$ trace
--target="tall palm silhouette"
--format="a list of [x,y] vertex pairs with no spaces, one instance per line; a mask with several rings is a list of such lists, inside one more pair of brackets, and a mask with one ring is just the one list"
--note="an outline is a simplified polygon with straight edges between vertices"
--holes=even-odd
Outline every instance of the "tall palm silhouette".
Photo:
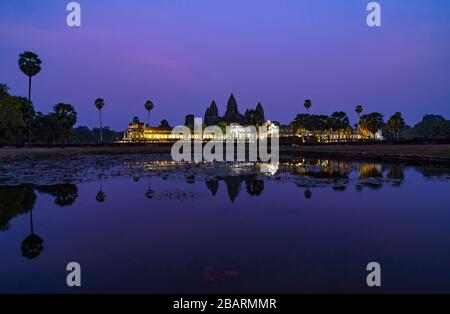
[[100,130],[100,140],[101,144],[103,142],[102,125],[102,110],[105,104],[104,105],[104,100],[101,98],[99,98],[95,100],[95,107],[99,110],[99,114]]
[[148,126],[150,126],[150,111],[153,110],[154,106],[153,102],[151,101],[147,101],[145,104],[145,108],[148,112]]
[[311,108],[312,104],[311,100],[309,99],[305,99],[304,103],[304,107],[305,107],[308,113],[309,113],[309,109]]
[[31,146],[31,121],[32,123],[31,95],[32,77],[38,74],[41,70],[41,65],[42,61],[39,59],[38,55],[30,51],[26,51],[19,55],[18,65],[21,71],[27,76],[29,80],[28,85],[28,106],[29,104],[28,111],[28,145]]
[[357,105],[355,109],[355,113],[356,112],[358,116],[358,120],[356,130],[357,128],[357,134],[359,134],[359,128],[360,120],[360,116],[363,111],[363,106],[361,105]]
[[22,255],[28,259],[32,259],[38,257],[44,249],[43,242],[42,238],[35,234],[34,233],[33,223],[32,208],[30,211],[30,230],[31,228],[30,235],[29,235],[22,241],[21,246]]
[[362,105],[357,105],[355,109],[356,114],[357,112],[358,118],[360,118],[360,114],[363,112],[363,108]]

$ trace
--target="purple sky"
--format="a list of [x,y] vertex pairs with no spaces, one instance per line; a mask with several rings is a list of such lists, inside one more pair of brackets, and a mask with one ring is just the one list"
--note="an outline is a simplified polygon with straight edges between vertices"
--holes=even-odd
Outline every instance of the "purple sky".
[[368,0],[244,0],[240,1],[220,0],[112,0],[78,1],[82,7],[82,28],[69,28],[66,24],[66,5],[69,1],[58,0],[40,1],[0,1],[0,82],[9,84],[13,94],[26,95],[27,79],[17,68],[18,54],[25,50],[32,50],[39,54],[43,62],[43,70],[34,80],[33,100],[38,111],[47,112],[58,102],[70,103],[77,108],[80,125],[97,126],[98,115],[93,103],[98,96],[105,99],[104,119],[105,124],[122,131],[135,114],[146,120],[144,105],[147,98],[155,103],[152,125],[166,117],[172,125],[183,123],[185,114],[191,113],[202,117],[206,106],[215,98],[222,115],[230,92],[235,93],[241,112],[261,101],[269,119],[287,123],[299,112],[304,112],[302,99],[311,98],[313,102],[312,113],[329,114],[337,110],[346,111],[355,121],[354,106],[361,103],[367,112],[378,111],[388,117],[396,111],[401,111],[409,124],[416,124],[424,114],[435,113],[450,117],[450,0],[379,1],[382,6],[382,28],[369,28],[366,23]]

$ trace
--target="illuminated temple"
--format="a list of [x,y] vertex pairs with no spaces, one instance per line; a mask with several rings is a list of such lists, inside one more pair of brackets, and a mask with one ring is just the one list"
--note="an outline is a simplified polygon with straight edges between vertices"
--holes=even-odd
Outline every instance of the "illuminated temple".
[[[172,128],[151,127],[144,123],[135,121],[130,123],[127,129],[124,133],[123,140],[120,142],[127,143],[149,142],[168,143],[183,139],[183,134],[172,133]],[[257,140],[257,135],[251,132],[248,127],[242,126],[236,123],[233,123],[227,126],[227,131],[221,139],[224,140],[231,137],[235,140],[242,141],[252,141]],[[202,136],[191,131],[191,139],[195,139],[210,140],[216,138],[211,134],[203,133]],[[268,133],[273,135],[274,124],[270,124],[268,128]]]
[[147,142],[151,141],[158,142],[168,142],[180,139],[183,136],[181,135],[172,134],[172,129],[168,128],[155,127],[151,127],[146,124],[138,121],[134,121],[129,124],[127,129],[124,133],[123,142]]
[[[219,126],[224,133],[219,140],[233,139],[239,141],[254,141],[263,138],[250,130],[267,123],[268,127],[267,137],[273,137],[273,134],[278,134],[280,139],[286,139],[292,143],[320,143],[343,142],[370,138],[376,140],[383,140],[381,130],[372,137],[362,134],[355,129],[349,128],[342,132],[330,130],[309,130],[301,128],[292,124],[284,125],[265,119],[263,105],[259,102],[255,109],[247,109],[244,115],[240,113],[238,108],[237,101],[232,93],[227,103],[227,106],[223,116],[221,116],[214,100],[206,110],[203,121],[203,127],[215,125]],[[173,128],[169,126],[167,121],[164,119],[159,127],[152,127],[145,123],[141,122],[135,117],[124,133],[123,139],[118,142],[125,143],[154,142],[159,143],[168,143],[178,141],[185,136],[181,133],[172,133]],[[193,132],[194,126],[195,116],[191,114],[185,116],[185,122],[184,126],[191,130],[191,139],[210,140],[215,138],[212,134],[197,134]]]

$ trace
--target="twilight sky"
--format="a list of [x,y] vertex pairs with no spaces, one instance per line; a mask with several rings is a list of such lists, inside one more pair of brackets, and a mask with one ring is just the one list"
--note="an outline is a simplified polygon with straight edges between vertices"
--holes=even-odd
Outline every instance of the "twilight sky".
[[387,118],[396,111],[401,111],[409,124],[416,124],[424,114],[435,113],[450,117],[450,0],[382,0],[382,28],[369,28],[366,23],[368,0],[94,0],[80,0],[82,11],[82,25],[79,29],[66,26],[66,0],[17,0],[0,2],[0,83],[8,84],[13,94],[26,96],[28,79],[18,70],[17,55],[27,49],[39,54],[43,62],[43,71],[34,79],[33,99],[38,111],[47,112],[58,102],[72,103],[79,113],[78,124],[92,126],[98,125],[98,115],[93,103],[96,97],[105,98],[104,122],[116,130],[124,130],[134,114],[146,120],[144,104],[148,98],[156,104],[152,114],[152,125],[166,117],[172,125],[183,123],[185,114],[191,113],[202,117],[206,107],[215,98],[222,115],[230,92],[235,93],[241,113],[261,100],[268,118],[288,124],[298,112],[304,112],[302,99],[311,98],[313,102],[312,113],[330,114],[337,110],[346,111],[355,121],[354,106],[362,103],[366,112],[379,111]]

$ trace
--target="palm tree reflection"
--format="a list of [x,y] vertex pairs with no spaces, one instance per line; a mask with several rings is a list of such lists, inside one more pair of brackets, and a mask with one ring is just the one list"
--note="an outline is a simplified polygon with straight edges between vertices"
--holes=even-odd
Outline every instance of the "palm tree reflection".
[[397,165],[392,165],[387,175],[387,178],[391,184],[396,185],[400,185],[404,180],[404,175],[402,167]]
[[151,187],[151,178],[149,175],[148,180],[148,188],[145,194],[145,195],[148,199],[152,199],[154,196],[154,192],[152,188]]
[[30,231],[31,229],[30,235],[27,236],[22,242],[21,247],[22,255],[28,259],[32,259],[38,257],[44,249],[43,242],[42,238],[35,234],[34,233],[33,221],[32,208],[30,211]]
[[53,185],[45,186],[37,186],[35,189],[39,192],[48,194],[55,197],[55,204],[61,207],[69,206],[73,205],[78,197],[78,189],[75,184],[67,183],[62,184]]
[[40,255],[44,248],[43,244],[44,242],[41,237],[34,233],[33,218],[33,209],[35,205],[36,195],[32,186],[26,185],[20,186],[0,186],[0,230],[9,230],[9,221],[20,214],[29,212],[30,226],[30,234],[22,241],[21,246],[22,255],[27,258],[32,259],[37,257]]
[[100,188],[97,194],[96,195],[96,201],[100,203],[102,203],[106,200],[106,196],[102,188],[103,184],[103,178],[104,177],[100,176]]
[[304,195],[306,199],[311,199],[312,197],[312,191],[308,188],[304,191]]

